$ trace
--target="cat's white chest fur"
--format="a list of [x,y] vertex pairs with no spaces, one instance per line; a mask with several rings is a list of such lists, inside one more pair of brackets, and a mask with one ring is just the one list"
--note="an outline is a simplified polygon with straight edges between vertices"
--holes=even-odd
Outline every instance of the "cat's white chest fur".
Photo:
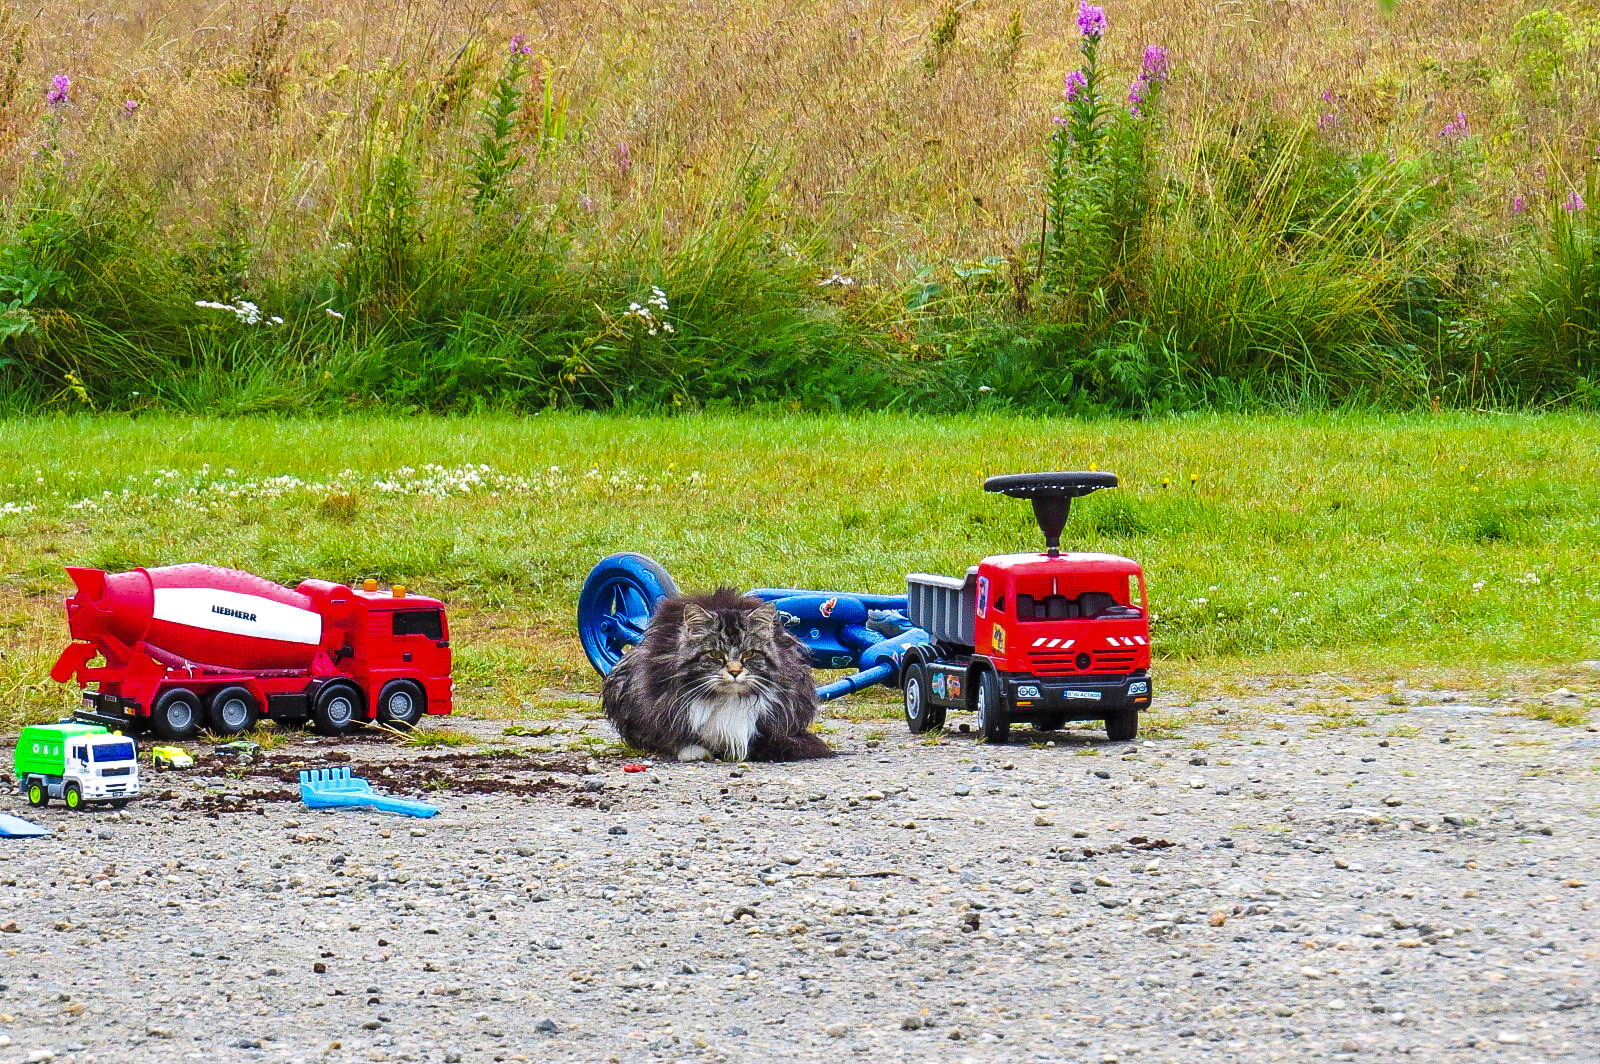
[[679,752],[679,760],[697,760],[711,753],[726,760],[740,761],[746,758],[764,706],[762,698],[748,695],[731,695],[726,697],[698,699],[688,705],[688,723],[704,743],[704,748],[689,746]]

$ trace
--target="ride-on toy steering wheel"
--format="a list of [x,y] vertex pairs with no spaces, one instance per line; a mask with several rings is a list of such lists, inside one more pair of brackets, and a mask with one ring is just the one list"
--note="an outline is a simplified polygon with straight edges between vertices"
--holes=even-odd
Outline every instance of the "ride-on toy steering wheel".
[[1048,557],[1059,556],[1060,537],[1068,516],[1071,500],[1104,488],[1115,488],[1119,483],[1115,474],[1095,472],[1040,472],[995,476],[985,479],[984,491],[1032,501],[1036,520],[1045,537]]

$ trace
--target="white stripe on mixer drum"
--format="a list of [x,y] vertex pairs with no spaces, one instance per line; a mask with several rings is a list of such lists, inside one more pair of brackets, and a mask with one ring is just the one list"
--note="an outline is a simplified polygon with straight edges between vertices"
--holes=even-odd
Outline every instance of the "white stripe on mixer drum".
[[322,618],[316,613],[264,598],[226,590],[203,588],[154,588],[153,619],[201,629],[256,638],[311,645],[320,644]]

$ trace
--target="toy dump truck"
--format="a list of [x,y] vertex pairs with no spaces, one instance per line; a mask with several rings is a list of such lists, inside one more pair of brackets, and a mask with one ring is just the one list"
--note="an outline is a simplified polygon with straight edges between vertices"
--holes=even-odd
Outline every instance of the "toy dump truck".
[[53,799],[62,801],[69,809],[77,810],[87,803],[105,803],[119,809],[140,792],[135,742],[124,735],[112,733],[102,726],[78,722],[25,726],[18,738],[14,756],[14,771],[19,786],[31,805],[41,808]]
[[50,676],[59,683],[75,680],[85,689],[78,718],[120,729],[152,729],[162,740],[189,740],[203,727],[223,736],[245,731],[263,717],[294,724],[310,718],[322,734],[337,734],[371,720],[403,728],[413,727],[424,714],[450,714],[453,691],[448,623],[440,600],[409,594],[402,585],[384,591],[371,579],[359,590],[322,580],[307,579],[292,590],[242,571],[194,564],[108,573],[95,569],[67,568],[78,592],[65,602],[72,642],[55,663]]
[[1139,564],[1117,555],[1060,552],[1059,541],[1072,499],[1118,484],[1113,473],[1024,473],[988,478],[984,490],[1030,500],[1046,542],[1046,552],[990,556],[959,578],[914,573],[908,576],[908,620],[931,637],[927,645],[907,647],[901,678],[905,717],[913,733],[942,726],[947,709],[974,709],[978,729],[989,742],[1006,742],[1012,722],[1026,722],[1051,730],[1070,720],[1104,720],[1108,738],[1123,742],[1136,738],[1139,712],[1151,703],[1150,648],[1144,580]]

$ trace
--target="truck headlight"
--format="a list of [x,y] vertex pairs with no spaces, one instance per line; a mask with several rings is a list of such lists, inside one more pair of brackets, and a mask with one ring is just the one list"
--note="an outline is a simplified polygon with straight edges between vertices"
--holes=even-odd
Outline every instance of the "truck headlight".
[[1149,686],[1147,681],[1137,681],[1130,684],[1129,691],[1129,695],[1138,695],[1147,694],[1149,690]]
[[1026,684],[1021,684],[1015,690],[1016,696],[1020,698],[1037,698],[1041,697],[1040,690],[1036,685]]

